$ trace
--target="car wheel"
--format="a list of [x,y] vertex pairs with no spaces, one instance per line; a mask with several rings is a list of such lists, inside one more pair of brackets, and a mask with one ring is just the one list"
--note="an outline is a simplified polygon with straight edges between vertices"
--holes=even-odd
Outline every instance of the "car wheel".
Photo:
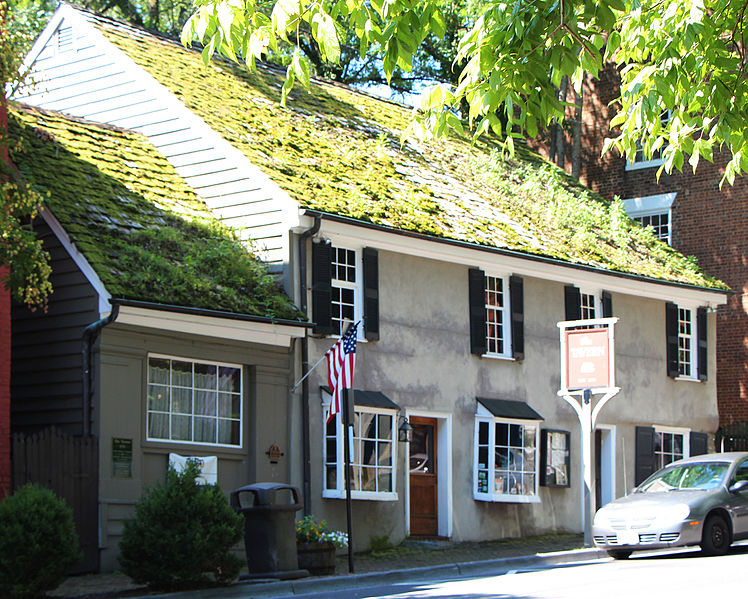
[[632,553],[632,550],[615,549],[613,550],[606,550],[609,556],[616,560],[624,560],[629,558]]
[[704,554],[709,555],[723,555],[727,553],[731,544],[729,528],[725,520],[722,516],[714,514],[708,517],[705,522],[702,535],[701,548]]

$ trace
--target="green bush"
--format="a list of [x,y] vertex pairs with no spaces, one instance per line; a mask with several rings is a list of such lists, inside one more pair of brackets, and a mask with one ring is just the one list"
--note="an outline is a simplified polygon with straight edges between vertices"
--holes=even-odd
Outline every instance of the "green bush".
[[35,596],[57,587],[65,578],[69,567],[81,559],[72,511],[63,499],[56,497],[51,490],[29,484],[20,488],[12,495],[0,501],[0,596]]
[[151,588],[161,590],[175,590],[203,586],[212,582],[206,574],[211,572],[216,582],[226,583],[237,577],[242,564],[241,560],[229,551],[243,536],[243,519],[231,509],[218,485],[200,485],[195,481],[200,474],[197,463],[189,461],[181,474],[169,467],[166,485],[158,484],[148,490],[135,506],[135,518],[126,521],[120,545],[120,563],[124,572],[138,583],[148,584]]

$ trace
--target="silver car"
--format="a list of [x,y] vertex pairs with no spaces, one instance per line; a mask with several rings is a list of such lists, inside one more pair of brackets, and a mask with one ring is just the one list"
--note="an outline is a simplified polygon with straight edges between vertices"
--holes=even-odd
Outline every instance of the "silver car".
[[627,559],[634,550],[691,545],[700,545],[706,555],[721,555],[728,551],[733,541],[748,537],[748,453],[719,453],[702,455],[673,462],[649,477],[630,494],[606,505],[596,512],[593,524],[593,538],[595,545],[606,550],[615,559]]

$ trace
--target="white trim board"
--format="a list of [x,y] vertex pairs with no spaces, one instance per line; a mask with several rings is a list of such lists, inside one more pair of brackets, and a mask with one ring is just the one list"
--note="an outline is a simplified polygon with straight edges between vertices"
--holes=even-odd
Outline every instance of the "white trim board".
[[[330,219],[323,218],[319,235],[330,237],[336,245],[350,244],[363,245],[381,250],[480,268],[486,272],[499,269],[509,273],[568,284],[572,283],[582,288],[589,287],[604,289],[611,292],[685,304],[692,304],[714,308],[727,302],[727,294],[723,292],[670,284],[666,281],[659,282],[618,275],[598,270],[589,270],[561,264],[493,252],[490,248],[470,247],[421,238]],[[307,215],[301,221],[310,229],[314,222],[311,216]]]
[[111,309],[110,301],[111,296],[93,268],[82,253],[76,247],[63,227],[49,209],[44,208],[40,211],[40,215],[85,277],[97,293],[98,301],[98,312],[100,318],[110,313]]
[[153,329],[225,339],[284,347],[290,347],[292,339],[304,337],[307,328],[300,326],[266,323],[175,312],[122,305],[115,323],[130,325]]

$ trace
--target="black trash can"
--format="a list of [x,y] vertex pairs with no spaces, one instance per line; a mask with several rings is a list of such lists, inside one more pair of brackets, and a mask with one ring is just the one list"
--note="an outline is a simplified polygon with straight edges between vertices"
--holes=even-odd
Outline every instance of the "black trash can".
[[290,485],[275,483],[256,483],[239,488],[230,494],[231,505],[235,511],[242,513],[245,519],[245,548],[249,573],[248,578],[272,578],[287,579],[304,577],[310,575],[307,571],[298,569],[296,543],[295,514],[301,507],[298,489]]

